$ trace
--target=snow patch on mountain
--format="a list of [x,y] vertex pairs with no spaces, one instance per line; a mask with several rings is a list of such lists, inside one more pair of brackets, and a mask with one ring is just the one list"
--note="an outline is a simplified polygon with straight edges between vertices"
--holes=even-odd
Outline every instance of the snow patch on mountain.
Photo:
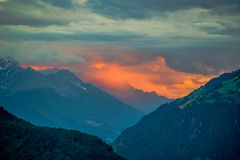
[[105,124],[92,120],[84,120],[85,123],[92,126],[97,127],[103,126]]

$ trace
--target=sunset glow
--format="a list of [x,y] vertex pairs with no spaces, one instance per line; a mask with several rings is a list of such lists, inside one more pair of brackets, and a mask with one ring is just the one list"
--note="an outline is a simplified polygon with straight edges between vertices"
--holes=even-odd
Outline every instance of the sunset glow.
[[3,15],[0,21],[0,44],[1,50],[0,57],[11,57],[25,67],[30,67],[36,70],[44,70],[54,68],[63,68],[70,69],[86,82],[93,83],[105,90],[122,90],[127,85],[150,92],[154,90],[157,94],[173,98],[182,97],[205,83],[210,79],[223,73],[235,70],[240,67],[239,61],[240,39],[238,35],[240,18],[238,11],[238,3],[234,1],[230,2],[222,1],[214,5],[215,2],[197,2],[188,1],[184,3],[172,1],[167,4],[163,1],[117,2],[110,0],[98,1],[84,0],[58,1],[44,0],[22,3],[17,0],[1,1],[1,11]]
[[[4,122],[5,130],[0,138],[0,159],[46,159],[117,160],[128,159],[132,160],[213,159],[232,159],[240,160],[240,154],[236,151],[240,149],[240,132],[240,0],[84,0],[0,0],[0,117],[0,122]],[[1,106],[23,120],[12,123],[6,119],[16,120],[5,113]],[[55,137],[51,130],[61,132],[61,136]],[[30,134],[26,134],[26,139],[22,136],[25,131],[32,132],[35,137]],[[7,134],[12,132],[13,139],[8,138]],[[24,125],[23,119],[31,123]],[[26,125],[35,125],[28,129]],[[92,137],[84,138],[89,133]],[[101,146],[105,142],[110,145]],[[118,156],[114,157],[115,152]]]
[[141,89],[148,92],[154,91],[160,95],[164,95],[170,98],[178,98],[187,95],[188,93],[204,84],[213,77],[195,74],[184,73],[176,71],[168,67],[165,62],[163,58],[160,57],[155,60],[135,65],[127,66],[122,65],[118,64],[113,64],[105,62],[99,62],[88,64],[80,65],[81,70],[78,70],[78,75],[86,81],[94,84],[103,88],[107,90],[117,89],[121,90],[128,84],[136,88]]
[[37,71],[44,70],[52,69],[57,68],[62,69],[60,68],[65,68],[61,66],[52,66],[38,65],[23,64],[22,63],[21,67],[26,68],[31,68]]
[[[107,62],[102,56],[101,60],[89,59],[89,63],[70,65],[62,66],[36,65],[32,65],[24,64],[21,66],[25,68],[30,67],[35,70],[43,70],[55,68],[67,68],[71,70],[77,74],[80,78],[89,83],[92,83],[106,90],[111,91],[121,90],[128,85],[130,85],[135,88],[140,89],[147,92],[155,92],[159,95],[163,95],[172,98],[178,98],[182,97],[186,95],[195,89],[203,85],[214,76],[208,76],[197,74],[193,74],[181,72],[175,70],[167,66],[164,58],[161,57],[141,63],[137,63],[133,65],[125,65],[121,63],[113,62]],[[123,58],[124,61],[128,58]]]

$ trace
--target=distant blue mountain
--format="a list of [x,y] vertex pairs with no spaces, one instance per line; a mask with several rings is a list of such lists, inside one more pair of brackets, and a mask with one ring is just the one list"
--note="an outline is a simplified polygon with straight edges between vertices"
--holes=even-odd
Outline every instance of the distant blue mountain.
[[79,130],[103,138],[105,141],[110,142],[119,135],[121,131],[137,122],[143,114],[122,102],[116,98],[90,84],[85,83],[78,78],[75,74],[67,70],[58,70],[51,73],[41,73],[29,68],[25,69],[20,67],[16,62],[6,58],[4,59],[0,59],[0,104],[6,107],[9,111],[17,116],[37,125],[45,126],[60,127],[62,128]]
[[119,99],[140,111],[145,113],[149,113],[155,110],[159,107],[159,105],[172,101],[173,100],[163,96],[156,95],[158,94],[154,92],[146,92],[140,89],[134,88],[134,87],[130,85],[126,85],[126,86],[120,89],[112,89],[108,92],[115,96],[119,98]]
[[130,160],[212,160],[240,160],[240,69],[234,72],[221,75],[221,76],[210,81],[205,85],[196,90],[187,96],[166,104],[161,105],[157,110],[144,117],[135,125],[125,130],[116,140],[113,145],[117,153]]

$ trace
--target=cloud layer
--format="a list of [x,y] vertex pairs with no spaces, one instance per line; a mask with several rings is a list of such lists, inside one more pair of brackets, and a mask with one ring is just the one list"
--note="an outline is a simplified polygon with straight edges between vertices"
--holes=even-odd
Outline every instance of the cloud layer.
[[124,0],[120,1],[116,0],[100,0],[102,1],[94,0],[88,0],[86,4],[89,7],[95,11],[101,14],[112,17],[117,18],[136,18],[138,19],[147,18],[158,15],[162,15],[166,12],[172,12],[180,10],[184,10],[194,8],[199,8],[208,9],[218,14],[239,14],[240,4],[239,0],[200,0],[202,1],[196,0],[170,0],[166,1],[162,0],[134,0],[130,1]]
[[[200,78],[202,82],[210,77],[217,75],[223,72],[240,68],[239,60],[240,56],[239,52],[240,48],[240,12],[239,8],[240,4],[238,0],[214,0],[210,1],[204,0],[200,1],[194,0],[171,0],[167,1],[159,0],[150,0],[146,1],[142,0],[123,1],[113,0],[48,0],[0,0],[0,39],[1,57],[10,56],[24,64],[43,66],[66,66],[79,73],[90,79],[96,72],[101,78],[101,73],[107,76],[114,73],[100,68],[106,65],[111,68],[117,69],[125,76],[130,77],[127,82],[133,84],[137,87],[149,91],[163,92],[168,95],[173,97],[177,97],[180,83],[186,86],[193,82],[194,84],[186,90],[182,89],[183,93],[179,93],[179,96],[202,84],[197,82],[197,78]],[[161,73],[146,71],[147,65],[153,65],[157,68],[163,68]],[[181,75],[180,82],[172,80],[177,74]],[[142,78],[146,87],[140,86],[137,80]],[[162,77],[169,79],[168,82],[174,82],[170,85],[164,83]],[[83,73],[93,73],[87,76]],[[168,86],[164,90],[164,85]],[[95,62],[101,62],[94,65]]]

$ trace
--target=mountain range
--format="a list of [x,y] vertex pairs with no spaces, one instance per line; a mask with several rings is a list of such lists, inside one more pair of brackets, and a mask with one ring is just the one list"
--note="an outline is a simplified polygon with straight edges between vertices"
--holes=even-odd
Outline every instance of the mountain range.
[[197,89],[185,97],[176,100],[172,102],[161,105],[157,110],[144,117],[135,125],[125,130],[115,141],[113,145],[116,152],[130,160],[157,160],[161,159],[168,160],[238,160],[240,159],[240,81],[240,69],[231,73],[226,73],[209,81],[206,85]]
[[79,79],[76,75],[69,71],[63,69],[50,73],[41,73],[29,68],[23,68],[16,62],[8,58],[0,59],[0,104],[6,107],[6,109],[15,115],[37,125],[43,126],[60,127],[62,128],[79,130],[90,134],[98,136],[108,142],[110,142],[119,135],[121,131],[137,122],[143,114],[130,106],[122,102],[113,96],[106,92],[101,90],[94,86],[86,83]]
[[121,88],[122,89],[112,87],[112,88],[109,89],[109,87],[105,87],[105,91],[106,90],[113,95],[118,98],[122,101],[131,106],[144,113],[149,113],[155,110],[162,104],[172,101],[173,100],[164,96],[160,96],[155,92],[147,92],[140,89],[138,89],[128,84],[127,85]]
[[112,147],[106,144],[100,139],[94,136],[90,136],[77,131],[61,129],[35,126],[28,122],[24,120],[18,118],[11,114],[1,107],[0,108],[0,159],[5,160],[64,160],[118,160],[122,160],[124,159],[114,153]]

